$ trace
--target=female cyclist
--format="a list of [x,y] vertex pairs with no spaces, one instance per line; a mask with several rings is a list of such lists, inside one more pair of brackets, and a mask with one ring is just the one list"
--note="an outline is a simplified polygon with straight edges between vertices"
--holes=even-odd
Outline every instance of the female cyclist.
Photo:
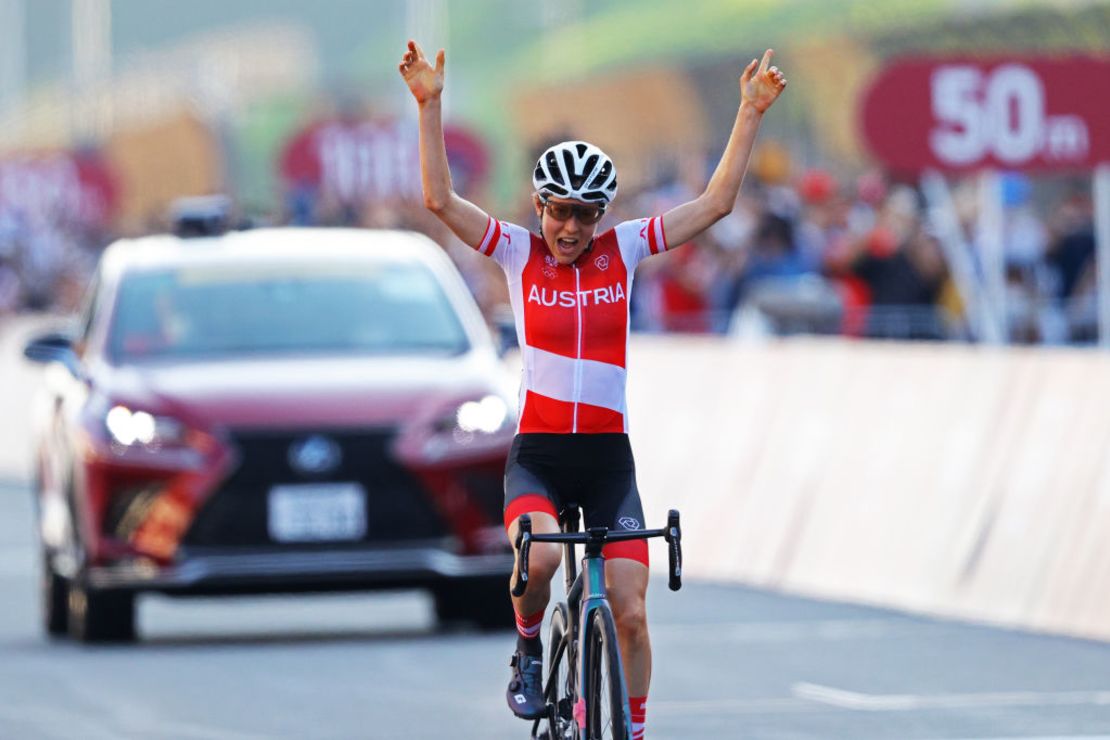
[[[625,361],[629,319],[628,304],[634,269],[640,260],[686,243],[733,210],[761,119],[787,84],[781,72],[771,64],[772,49],[746,66],[740,78],[740,105],[725,151],[703,194],[656,217],[624,222],[598,235],[597,227],[617,192],[616,168],[598,147],[577,140],[557,144],[543,153],[533,169],[533,204],[540,221],[540,234],[494,219],[453,191],[443,135],[441,109],[446,54],[440,49],[433,65],[416,43],[410,40],[398,68],[419,107],[419,143],[424,204],[464,242],[497,262],[506,273],[523,364],[518,429],[507,463],[504,518],[510,541],[515,541],[519,516],[529,512],[535,533],[557,533],[559,505],[572,501],[582,506],[586,525],[635,530],[644,524],[627,431],[625,392]],[[642,738],[652,658],[644,605],[649,573],[646,541],[607,544],[606,586],[617,624],[636,740]],[[532,547],[529,588],[522,597],[513,599],[519,635],[507,697],[511,710],[520,717],[534,719],[543,715],[541,623],[550,595],[550,581],[561,562],[559,545],[536,545]]]

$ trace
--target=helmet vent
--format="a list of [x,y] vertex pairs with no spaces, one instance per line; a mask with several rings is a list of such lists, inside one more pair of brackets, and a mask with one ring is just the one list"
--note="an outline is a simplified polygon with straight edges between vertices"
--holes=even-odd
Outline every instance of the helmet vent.
[[603,187],[611,172],[612,168],[611,162],[605,162],[600,169],[596,177],[589,183],[589,188],[594,189]]
[[554,152],[548,152],[546,159],[550,178],[557,183],[564,184],[564,179]]
[[565,171],[569,177],[571,182],[570,183],[573,188],[577,189],[581,186],[580,182],[575,181],[581,178],[576,177],[573,158],[571,152],[563,150],[562,157],[565,167]]

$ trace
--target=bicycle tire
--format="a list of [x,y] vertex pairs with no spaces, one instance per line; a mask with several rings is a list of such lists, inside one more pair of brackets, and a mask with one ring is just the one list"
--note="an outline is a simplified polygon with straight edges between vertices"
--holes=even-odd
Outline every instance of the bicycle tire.
[[607,604],[602,604],[591,613],[586,636],[586,656],[587,665],[584,692],[586,703],[586,740],[629,740],[631,733],[629,705],[617,640],[615,622]]
[[573,635],[570,634],[569,610],[565,603],[558,603],[552,613],[549,630],[548,649],[548,673],[545,684],[544,697],[549,706],[555,708],[547,717],[547,732],[540,736],[552,740],[566,740],[577,737],[577,729],[573,715],[573,708],[576,695],[574,689],[575,676]]

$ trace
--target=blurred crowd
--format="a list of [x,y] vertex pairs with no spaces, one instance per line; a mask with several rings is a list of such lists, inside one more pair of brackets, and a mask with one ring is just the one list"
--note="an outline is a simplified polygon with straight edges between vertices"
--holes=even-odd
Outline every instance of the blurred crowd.
[[[758,157],[734,212],[695,241],[665,256],[641,263],[633,287],[633,327],[639,331],[763,335],[805,333],[905,339],[976,339],[965,310],[967,284],[953,279],[946,253],[919,189],[873,172],[842,179],[825,170],[810,170],[792,178],[761,178]],[[1014,343],[1086,343],[1097,339],[1095,261],[1092,205],[1086,180],[1035,182],[1015,173],[1000,177],[1006,335]],[[0,315],[22,310],[73,310],[107,235],[68,224],[63,214],[31,214],[0,208]],[[505,283],[501,270],[460,243],[416,201],[345,203],[324,193],[290,192],[283,215],[271,219],[283,224],[415,228],[446,246],[493,325],[512,326]],[[625,220],[658,214],[697,195],[714,163],[699,162],[661,174],[653,185],[634,192],[624,188],[600,228]],[[982,200],[975,177],[953,186],[955,209],[979,284],[988,283],[979,210]],[[520,191],[514,211],[495,216],[538,229],[528,190]]]
[[[708,333],[759,336],[805,333],[900,339],[976,340],[964,306],[970,297],[962,294],[920,189],[874,171],[843,179],[823,170],[809,170],[794,178],[761,179],[755,162],[735,211],[690,245],[639,265],[633,288],[633,327],[639,331]],[[1020,174],[1005,174],[998,179],[1001,226],[1003,322],[1006,340],[1016,343],[1085,343],[1097,340],[1095,245],[1089,180],[1033,181]],[[661,175],[652,187],[621,193],[602,226],[661,213],[698,195],[711,172],[701,164]],[[973,271],[963,290],[985,290],[990,281],[985,232],[980,218],[981,192],[978,178],[969,178],[953,185],[954,210],[963,233],[961,243],[948,248],[968,250]],[[451,250],[489,314],[505,316],[504,278],[496,268],[483,270],[463,248]],[[539,228],[527,191],[519,194],[520,209],[506,217],[534,229]]]
[[0,206],[0,317],[23,311],[73,310],[78,306],[99,254],[109,238],[106,233],[68,218],[65,212],[42,212]]
[[[821,333],[912,339],[965,339],[972,333],[965,310],[966,292],[985,289],[991,282],[987,240],[1001,238],[1001,274],[1004,334],[1011,342],[1079,342],[1094,339],[1095,320],[1093,216],[1088,184],[1054,183],[1036,201],[1033,183],[1022,175],[1006,174],[998,182],[1001,217],[1000,234],[988,234],[980,215],[982,200],[978,178],[969,178],[953,187],[953,205],[962,233],[958,244],[944,244],[919,189],[907,184],[890,182],[879,172],[869,172],[843,182],[822,170],[809,170],[789,184],[761,185],[756,179],[732,216],[707,233],[700,248],[676,260],[675,271],[660,275],[654,287],[656,311],[646,327],[724,332]],[[973,274],[961,284],[950,271],[951,250],[968,251]],[[666,186],[646,196],[661,201],[655,210],[670,206],[674,186]]]

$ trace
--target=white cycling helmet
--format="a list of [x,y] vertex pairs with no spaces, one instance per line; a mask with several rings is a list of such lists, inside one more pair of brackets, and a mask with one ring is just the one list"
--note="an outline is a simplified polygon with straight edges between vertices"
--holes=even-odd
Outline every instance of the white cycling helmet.
[[548,195],[604,205],[610,204],[617,192],[616,171],[611,159],[598,147],[582,141],[565,141],[548,148],[539,158],[533,176],[534,189],[542,195]]

